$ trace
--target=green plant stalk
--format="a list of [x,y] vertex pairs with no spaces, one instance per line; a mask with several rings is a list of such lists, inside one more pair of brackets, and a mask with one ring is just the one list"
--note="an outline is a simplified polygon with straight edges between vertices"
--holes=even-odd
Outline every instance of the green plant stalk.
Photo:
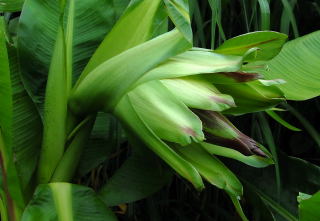
[[74,135],[73,139],[72,140],[67,148],[50,181],[53,182],[70,182],[72,179],[76,170],[82,154],[83,150],[90,135],[95,121],[96,115],[91,115],[88,120],[85,119],[86,122],[82,125],[80,127]]
[[[7,180],[7,169],[8,165],[7,161],[10,159],[6,159],[7,153],[5,153],[6,148],[4,142],[1,131],[0,129],[0,165],[2,180],[2,187],[4,194],[1,194],[1,218],[3,217],[2,216],[6,217],[8,218],[3,220],[6,221],[19,221],[22,213],[22,211],[16,204],[9,191],[9,188]],[[2,215],[3,210],[5,210],[4,215]]]
[[43,140],[38,169],[38,183],[47,183],[50,179],[54,171],[64,152],[66,136],[66,127],[67,105],[67,93],[65,57],[64,36],[62,27],[60,27],[58,31],[57,41],[55,47],[53,56],[50,67],[46,91],[44,119]]
[[72,83],[73,63],[73,43],[74,23],[74,16],[75,4],[75,0],[70,0],[69,2],[68,15],[67,27],[65,33],[65,52],[66,58],[65,56],[66,62],[66,78],[67,90],[68,96],[70,92],[72,87]]

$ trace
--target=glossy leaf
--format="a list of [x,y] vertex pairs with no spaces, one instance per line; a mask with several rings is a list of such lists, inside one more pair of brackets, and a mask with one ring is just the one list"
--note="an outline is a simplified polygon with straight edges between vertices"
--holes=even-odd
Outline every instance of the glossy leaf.
[[301,199],[302,195],[303,194],[299,193],[300,200],[299,209],[299,221],[312,221],[319,220],[320,218],[320,213],[318,209],[319,208],[320,200],[320,192],[318,192],[311,196],[307,197],[307,199]]
[[272,58],[280,52],[282,45],[286,42],[287,36],[281,33],[268,31],[262,31],[258,32],[254,32],[241,35],[230,39],[226,41],[219,47],[214,51],[221,54],[236,55],[245,55],[249,49],[254,48],[258,48],[258,50],[249,55],[245,57],[245,61],[250,61],[248,62],[263,60],[268,60]]
[[319,42],[320,31],[317,31],[286,43],[279,55],[267,63],[268,69],[262,72],[267,79],[272,79],[279,78],[284,79],[287,83],[277,86],[283,91],[286,98],[290,100],[303,100],[312,98],[320,95],[320,82],[319,78],[320,62],[319,63],[320,58],[318,52],[320,49],[320,40]]

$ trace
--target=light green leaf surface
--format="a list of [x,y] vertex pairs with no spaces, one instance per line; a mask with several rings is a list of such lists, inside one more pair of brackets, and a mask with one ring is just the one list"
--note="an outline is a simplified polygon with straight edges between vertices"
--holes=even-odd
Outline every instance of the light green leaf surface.
[[251,61],[268,60],[272,58],[279,53],[283,44],[284,44],[287,38],[287,35],[281,33],[268,31],[261,31],[257,32],[253,32],[241,35],[230,39],[226,41],[219,47],[214,51],[221,54],[236,55],[244,55],[250,48],[256,48],[260,49],[245,58],[245,61]]
[[318,192],[313,195],[314,196],[309,196],[306,200],[305,196],[303,200],[301,199],[302,195],[302,193],[299,193],[300,198],[301,200],[299,204],[299,221],[315,221],[320,219],[320,213],[319,209],[320,201],[320,192]]
[[279,55],[267,63],[268,69],[262,72],[266,79],[272,79],[279,78],[284,79],[287,83],[277,86],[283,91],[286,98],[290,100],[303,100],[312,98],[320,95],[320,58],[319,54],[320,46],[320,31],[317,31],[286,43]]
[[22,217],[22,221],[33,221],[37,220],[46,221],[89,221],[93,220],[98,221],[115,221],[117,220],[115,216],[96,195],[92,189],[83,186],[66,183],[52,183],[44,185],[40,185],[37,189],[32,199],[25,210]]

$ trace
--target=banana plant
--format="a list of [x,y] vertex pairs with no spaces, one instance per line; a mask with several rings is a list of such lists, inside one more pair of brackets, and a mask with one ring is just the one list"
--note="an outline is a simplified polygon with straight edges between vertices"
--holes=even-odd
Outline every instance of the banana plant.
[[[55,220],[62,221],[103,220],[118,220],[108,207],[141,199],[156,191],[168,182],[172,173],[164,164],[168,165],[179,176],[187,180],[200,192],[205,186],[203,179],[228,194],[242,220],[247,220],[239,201],[243,194],[243,187],[236,175],[222,162],[223,158],[230,158],[257,168],[265,167],[273,164],[272,156],[267,149],[241,132],[227,119],[227,115],[236,115],[272,109],[278,104],[288,99],[303,100],[319,95],[319,55],[315,53],[320,46],[319,31],[285,44],[287,36],[280,33],[267,31],[250,33],[228,40],[216,50],[192,47],[193,37],[187,0],[109,0],[105,1],[93,0],[27,0],[17,1],[22,7],[17,30],[12,30],[10,12],[18,10],[10,4],[1,4],[0,37],[0,130],[0,185],[0,201],[1,221],[16,221]],[[88,187],[75,184],[74,179],[78,174],[88,149],[93,148],[90,138],[100,124],[105,123],[101,120],[102,112],[107,121],[120,123],[133,150],[132,154],[115,175],[101,188],[95,191]],[[146,188],[129,190],[122,182],[131,182],[131,177],[134,183],[138,178]],[[296,57],[300,52],[295,49],[300,47],[309,57],[303,56],[295,63]],[[104,140],[104,149],[112,145],[109,140]],[[98,160],[99,152],[92,161]],[[112,134],[123,133],[114,130]],[[306,75],[299,74],[302,69]],[[16,32],[16,38],[10,35]]]

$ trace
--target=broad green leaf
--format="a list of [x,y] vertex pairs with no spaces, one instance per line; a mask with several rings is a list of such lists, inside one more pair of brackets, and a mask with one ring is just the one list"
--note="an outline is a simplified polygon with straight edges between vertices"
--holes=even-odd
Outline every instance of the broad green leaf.
[[119,205],[120,204],[133,202],[147,197],[157,191],[169,182],[172,174],[168,169],[163,167],[157,156],[152,153],[146,146],[134,137],[130,137],[129,141],[132,146],[132,154],[102,188],[99,192],[99,197],[104,201],[106,205],[111,206]]
[[[196,169],[189,162],[185,160],[180,156],[157,136],[147,125],[143,120],[137,113],[127,96],[125,96],[119,103],[116,107],[114,112],[117,117],[135,134],[153,151],[169,165],[180,175],[192,183],[196,189],[200,190],[204,188],[204,185],[202,181],[201,177]],[[131,114],[126,114],[129,112]]]
[[[23,80],[34,101],[42,108],[42,104],[44,99],[45,87],[50,64],[54,49],[55,42],[58,30],[60,12],[59,8],[58,1],[26,0],[20,19],[19,25],[18,36],[19,53],[21,58],[22,65]],[[73,46],[69,53],[73,55],[72,63],[74,80],[80,75],[85,65],[105,36],[111,29],[114,24],[122,13],[128,3],[128,0],[107,0],[103,1],[97,0],[84,1],[80,0],[74,0],[74,13],[69,13],[70,6],[66,8],[64,18],[65,27],[73,20],[73,34],[70,28],[68,41],[69,43],[68,47]],[[71,37],[73,40],[72,44],[70,43]]]
[[272,159],[258,156],[256,155],[246,156],[238,151],[225,147],[204,142],[200,144],[208,153],[237,160],[250,166],[261,168],[269,166],[269,165],[273,164],[273,163]]
[[240,114],[260,111],[268,109],[278,104],[284,100],[282,91],[277,87],[279,83],[276,81],[258,80],[239,84],[216,84],[215,86],[223,93],[231,95],[234,99],[236,107],[228,109],[223,113],[230,114]]
[[21,81],[21,74],[18,56],[15,48],[10,47],[9,50],[11,78],[12,90],[12,114],[13,112],[12,121],[12,130],[11,134],[13,151],[16,159],[15,162],[22,186],[25,189],[29,184],[36,167],[38,159],[40,146],[41,146],[42,125],[40,117],[36,107],[27,93]]
[[[314,194],[314,195],[307,199],[301,200],[299,206],[299,221],[315,221],[320,219],[320,213],[319,209],[320,199],[320,192],[318,192]],[[299,197],[300,196],[303,194],[299,193]]]
[[170,32],[169,32],[137,46],[126,51],[104,62],[95,69],[74,89],[70,99],[70,106],[75,113],[88,113],[94,111],[101,110],[108,111],[112,110],[119,101],[123,95],[130,91],[136,82],[150,70],[164,61],[171,57],[188,50],[191,46],[176,29]]
[[188,0],[164,0],[165,4],[167,8],[168,14],[170,17],[172,21],[178,29],[184,36],[189,42],[192,42],[192,34],[191,23],[189,15],[189,5]]
[[224,190],[233,196],[242,196],[243,191],[242,186],[240,182],[237,178],[223,163],[214,156],[212,156],[202,149],[199,144],[193,144],[183,147],[177,147],[175,148],[182,156],[184,158],[190,162],[208,182],[217,187]]
[[320,76],[319,72],[320,68],[320,59],[319,55],[320,45],[320,31],[317,31],[286,43],[278,56],[271,60],[267,63],[268,69],[262,72],[266,79],[272,79],[279,78],[284,79],[287,83],[277,86],[283,91],[286,98],[290,100],[303,100],[312,98],[320,95]]
[[137,87],[128,94],[128,95],[133,106],[139,115],[154,132],[160,138],[164,140],[179,143],[182,145],[190,144],[192,140],[201,141],[204,139],[204,135],[202,131],[202,125],[200,119],[184,104],[179,100],[159,81],[151,81]]
[[252,48],[258,48],[260,49],[250,55],[246,56],[245,61],[249,61],[268,60],[272,58],[280,52],[282,46],[285,42],[287,38],[287,35],[281,33],[268,31],[262,31],[258,32],[254,32],[241,35],[230,39],[226,41],[219,47],[214,52],[223,54],[232,55],[238,55],[240,56],[245,55],[248,50]]
[[89,221],[93,220],[98,221],[115,221],[117,220],[115,216],[96,195],[92,189],[83,186],[66,183],[51,183],[44,185],[40,185],[37,189],[32,199],[29,203],[24,212],[22,217],[22,221],[33,221],[37,220],[46,221]]
[[16,49],[7,44],[4,33],[4,22],[3,17],[0,17],[0,86],[0,118],[1,142],[1,148],[2,176],[6,178],[7,186],[7,194],[10,194],[12,199],[18,207],[23,208],[24,204],[24,197],[22,191],[27,188],[36,165],[38,156],[38,149],[40,144],[41,134],[41,124],[39,116],[31,100],[25,90],[20,80],[20,73]]
[[0,12],[14,12],[21,11],[24,1],[25,0],[0,0]]
[[161,81],[176,97],[189,107],[194,108],[206,110],[218,111],[222,111],[231,107],[235,105],[232,97],[226,94],[222,94],[210,83],[206,81],[202,78],[194,78],[196,77],[191,78],[185,77],[186,78],[165,79]]

